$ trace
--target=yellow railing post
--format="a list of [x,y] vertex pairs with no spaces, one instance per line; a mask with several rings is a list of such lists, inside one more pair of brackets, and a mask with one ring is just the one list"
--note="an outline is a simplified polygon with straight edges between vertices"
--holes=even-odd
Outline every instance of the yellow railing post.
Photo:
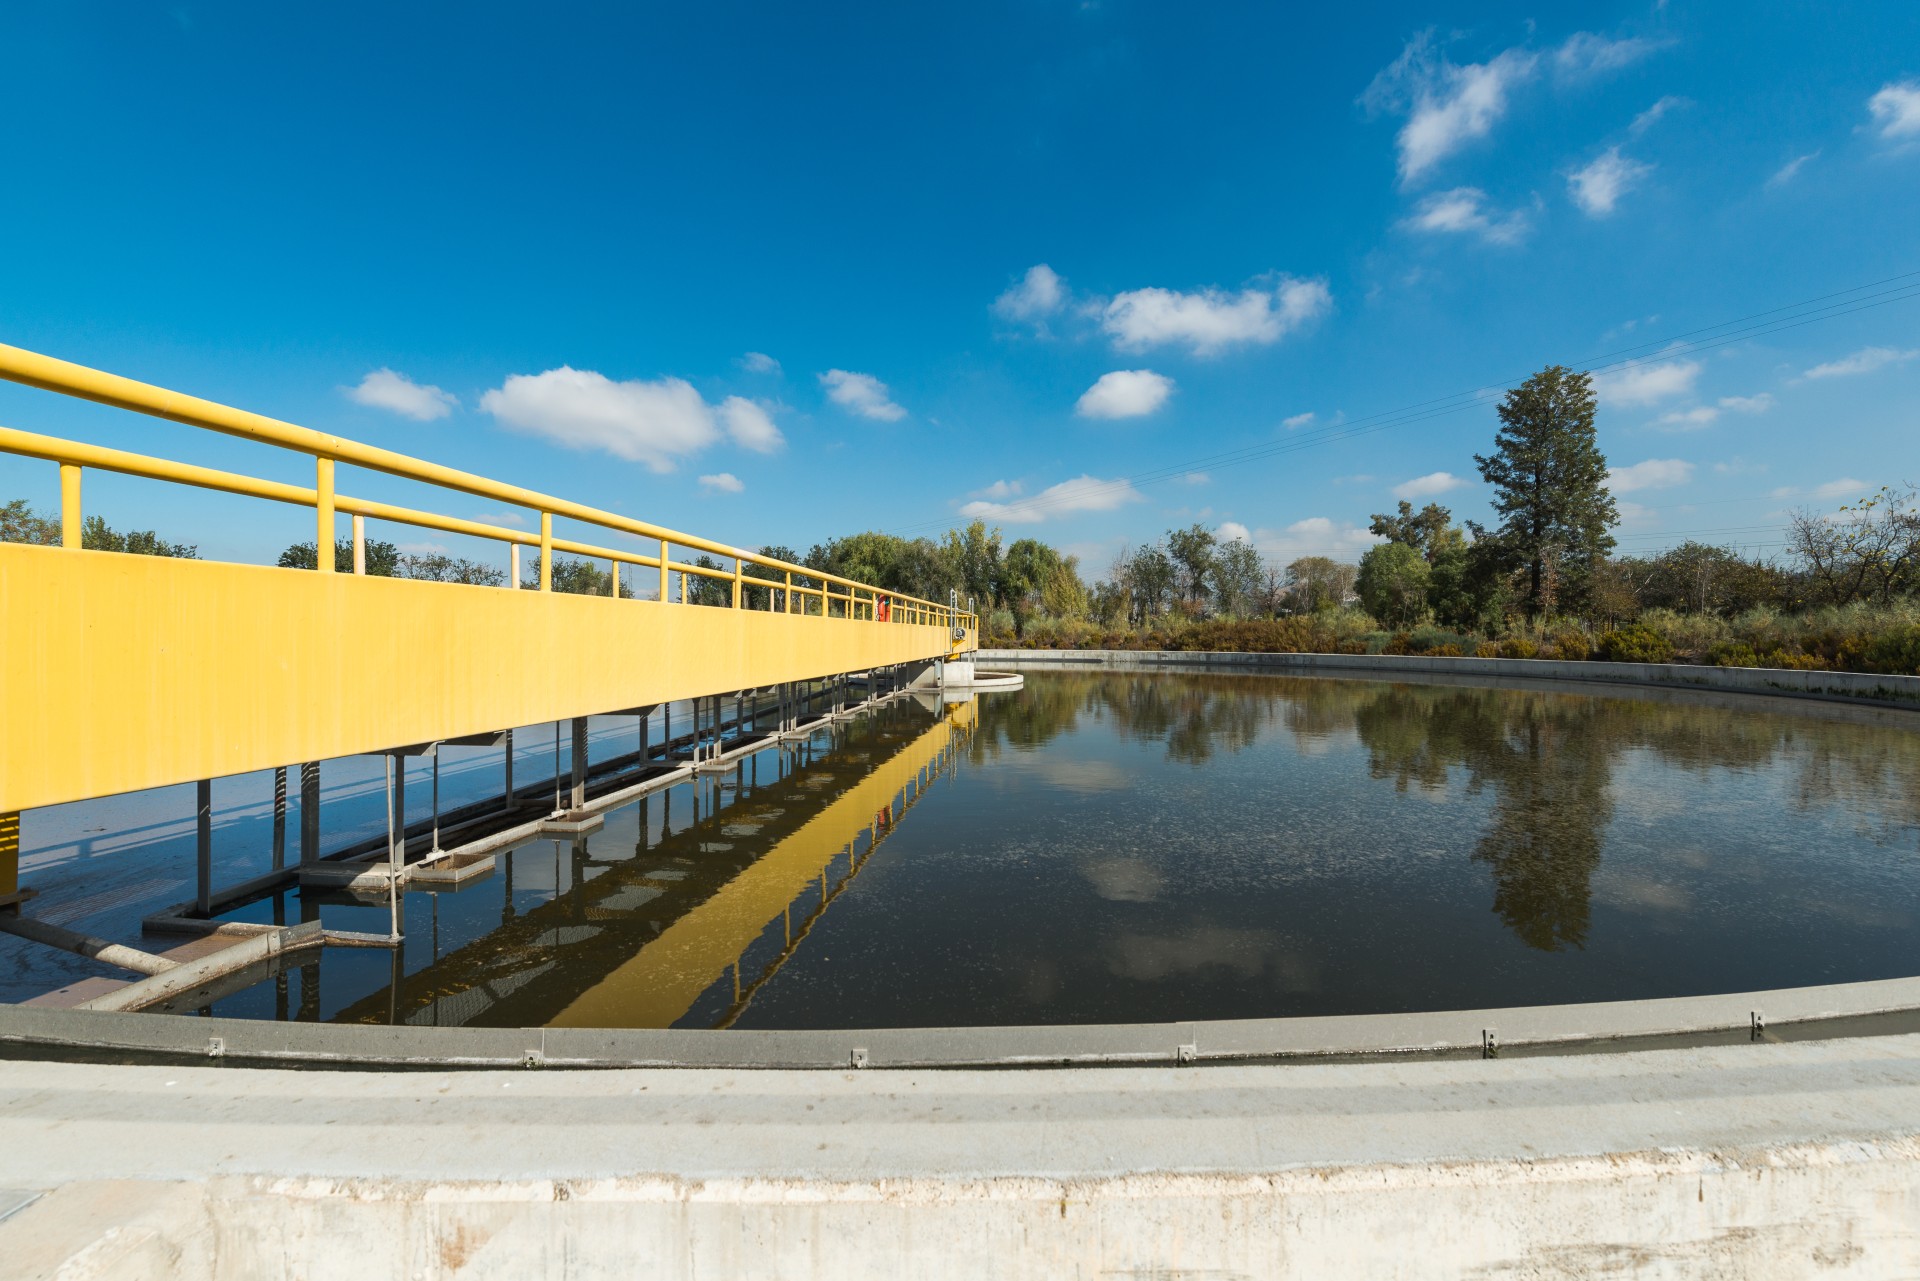
[[670,543],[663,538],[660,543],[658,601],[664,604],[670,602],[670,578],[669,561]]
[[81,491],[82,468],[76,464],[61,463],[59,467],[61,487],[61,520],[62,546],[69,549],[80,549],[83,544],[83,529]]
[[616,560],[610,560],[610,588],[609,595],[617,599],[619,595],[619,585],[620,563]]
[[365,519],[362,514],[355,514],[351,517],[352,539],[353,573],[362,576],[366,574]]
[[785,576],[786,589],[785,594],[785,600],[786,612],[793,613],[793,600],[792,585],[793,577],[791,571],[786,571]]
[[539,590],[546,592],[551,590],[552,548],[552,513],[543,510],[541,514]]
[[732,589],[732,608],[737,609],[741,608],[742,600],[743,561],[736,555]]
[[316,457],[316,563],[319,571],[329,573],[335,571],[335,518],[334,459],[327,457]]

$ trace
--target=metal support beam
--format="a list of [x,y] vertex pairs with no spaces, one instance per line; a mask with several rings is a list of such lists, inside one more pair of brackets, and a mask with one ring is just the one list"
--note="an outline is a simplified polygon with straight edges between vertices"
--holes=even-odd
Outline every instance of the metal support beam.
[[275,871],[285,867],[287,813],[287,771],[284,766],[275,768],[274,786],[271,866]]
[[504,807],[510,810],[513,806],[514,783],[513,776],[514,753],[513,730],[507,730],[504,735]]
[[19,893],[18,877],[20,816],[18,812],[0,812],[0,907],[18,899]]
[[320,826],[320,762],[306,762],[301,765],[300,820],[300,860],[303,865],[319,860]]
[[576,812],[582,809],[586,802],[586,788],[588,757],[588,717],[575,717],[572,721],[571,784],[571,810]]
[[204,918],[211,913],[212,890],[211,780],[200,780],[196,786],[196,912]]

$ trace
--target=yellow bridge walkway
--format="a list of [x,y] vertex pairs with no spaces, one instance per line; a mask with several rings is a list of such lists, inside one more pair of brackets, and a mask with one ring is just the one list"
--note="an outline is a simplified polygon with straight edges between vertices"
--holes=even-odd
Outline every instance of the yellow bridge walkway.
[[[57,464],[61,483],[61,546],[0,543],[0,904],[16,898],[18,812],[34,807],[439,741],[946,658],[977,647],[977,621],[955,603],[911,599],[715,541],[0,344],[0,378],[282,448],[308,457],[312,486],[258,478],[0,426],[0,451]],[[318,571],[82,550],[82,478],[90,468],[314,509]],[[360,572],[367,520],[498,540],[517,576],[522,549],[536,558],[538,590],[376,577]],[[526,511],[524,530],[352,497],[335,487],[340,467],[358,467]],[[612,570],[607,597],[550,591],[555,554],[592,558]],[[334,564],[342,519],[349,522],[355,566]]]

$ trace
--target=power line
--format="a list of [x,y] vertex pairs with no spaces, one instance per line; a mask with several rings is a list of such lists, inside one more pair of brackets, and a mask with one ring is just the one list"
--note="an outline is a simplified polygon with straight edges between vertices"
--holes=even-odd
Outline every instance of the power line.
[[[1920,271],[1910,271],[1577,361],[1594,373],[1623,372],[1646,364],[1672,361],[1740,342],[1920,297]],[[1165,464],[1134,475],[1089,486],[1049,499],[1044,494],[1006,505],[1028,511],[1043,511],[1092,497],[1121,496],[1137,485],[1156,483],[1195,471],[1262,460],[1459,413],[1479,406],[1509,383],[1525,378],[1520,376],[1354,419],[1284,440],[1267,441],[1176,463]],[[956,520],[943,517],[898,527],[896,535],[936,526],[951,526]]]

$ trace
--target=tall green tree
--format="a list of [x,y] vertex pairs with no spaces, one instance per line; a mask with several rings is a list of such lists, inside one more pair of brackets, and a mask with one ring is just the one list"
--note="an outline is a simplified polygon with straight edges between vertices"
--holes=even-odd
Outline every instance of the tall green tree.
[[1342,607],[1353,590],[1357,571],[1355,566],[1323,556],[1309,556],[1296,559],[1286,567],[1287,596],[1292,612],[1305,614]]
[[[1474,457],[1483,478],[1496,489],[1492,504],[1501,517],[1497,544],[1525,577],[1524,610],[1530,618],[1582,603],[1595,566],[1616,544],[1609,530],[1619,520],[1614,500],[1607,487],[1607,462],[1596,443],[1594,419],[1596,403],[1589,374],[1551,365],[1508,392],[1497,410],[1501,423],[1492,455]],[[1484,533],[1475,525],[1476,540]]]
[[1371,519],[1371,532],[1390,541],[1407,545],[1415,549],[1432,564],[1443,550],[1464,543],[1464,537],[1451,523],[1451,513],[1448,508],[1431,502],[1415,514],[1410,502],[1403,500],[1398,503],[1397,514],[1374,513]]
[[1184,530],[1169,530],[1165,549],[1179,572],[1179,589],[1181,600],[1190,613],[1204,613],[1211,590],[1216,563],[1215,549],[1217,542],[1215,533],[1197,523]]
[[1410,545],[1398,542],[1387,542],[1370,547],[1361,560],[1355,586],[1367,611],[1389,627],[1408,627],[1420,621],[1426,614],[1430,569],[1424,558]]

